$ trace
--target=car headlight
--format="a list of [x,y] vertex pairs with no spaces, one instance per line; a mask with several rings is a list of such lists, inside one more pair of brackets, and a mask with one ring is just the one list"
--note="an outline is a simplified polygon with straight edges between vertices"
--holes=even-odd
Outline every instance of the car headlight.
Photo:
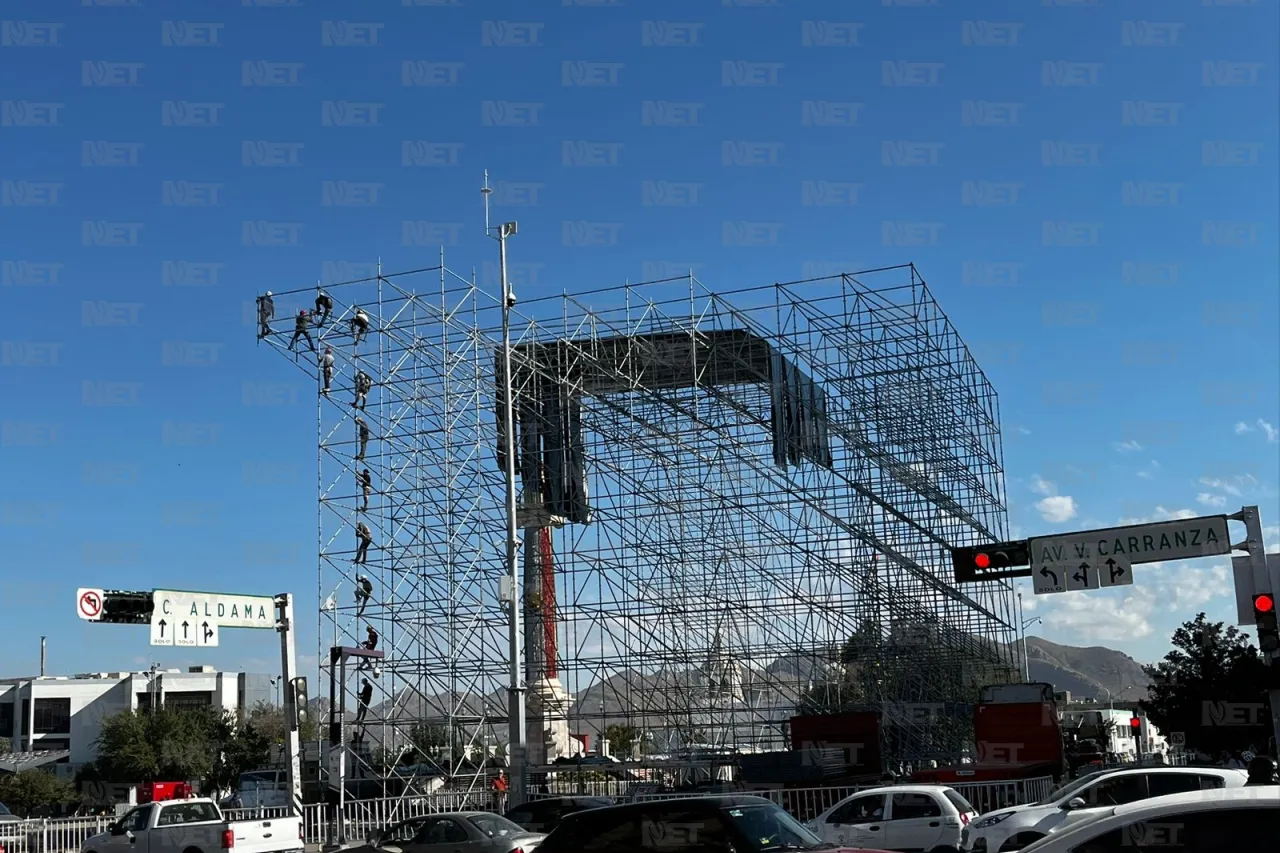
[[1003,813],[981,818],[972,824],[974,829],[982,829],[994,826],[1007,819],[1013,816],[1014,812]]

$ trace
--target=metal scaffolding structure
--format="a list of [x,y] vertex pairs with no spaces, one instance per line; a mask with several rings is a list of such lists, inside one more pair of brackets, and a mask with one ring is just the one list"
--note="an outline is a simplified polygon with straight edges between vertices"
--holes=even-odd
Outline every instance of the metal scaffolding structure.
[[[955,756],[970,728],[953,706],[985,684],[1018,680],[1013,592],[1007,583],[957,590],[949,580],[947,547],[1008,538],[997,395],[911,264],[828,278],[712,293],[692,276],[522,302],[512,314],[512,365],[523,560],[524,671],[529,689],[529,763],[544,764],[624,726],[633,752],[672,755],[704,750],[787,749],[787,720],[799,710],[873,708],[883,712],[890,753],[901,761]],[[375,629],[384,655],[363,742],[441,764],[454,777],[478,771],[465,755],[505,741],[508,674],[504,477],[500,401],[500,301],[443,264],[435,267],[324,286],[335,303],[331,319],[313,332],[320,353],[331,346],[336,366],[329,393],[318,392],[319,582],[322,645],[353,646]],[[290,356],[291,325],[282,316],[264,340],[324,384],[304,339]],[[366,563],[353,565],[361,520],[373,533]],[[364,749],[365,775],[387,774],[388,756]],[[274,297],[307,311],[317,291],[311,288]],[[373,380],[363,409],[353,408],[357,372]],[[362,573],[372,582],[372,597],[362,606],[353,594]],[[367,336],[356,344],[356,305],[371,319]],[[374,484],[367,511],[357,476],[367,468]],[[371,431],[364,454],[354,418],[360,415]]]

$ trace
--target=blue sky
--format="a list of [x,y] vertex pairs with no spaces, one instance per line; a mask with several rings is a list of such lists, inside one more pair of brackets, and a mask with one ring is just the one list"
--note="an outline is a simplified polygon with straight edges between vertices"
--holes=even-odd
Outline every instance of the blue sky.
[[[35,671],[40,634],[48,634],[53,673],[195,663],[269,670],[278,660],[268,634],[225,631],[222,648],[190,656],[147,647],[145,629],[86,625],[73,613],[76,586],[209,588],[246,593],[299,592],[302,607],[315,607],[314,415],[307,394],[276,408],[243,405],[242,383],[297,381],[290,368],[256,345],[246,306],[257,292],[304,287],[381,260],[388,271],[433,265],[442,240],[454,269],[492,268],[477,192],[486,167],[498,186],[499,216],[521,221],[511,248],[515,280],[531,297],[694,271],[707,286],[727,288],[914,261],[1000,393],[1012,527],[1021,536],[1259,505],[1272,547],[1279,541],[1278,452],[1276,6],[1243,2],[712,2],[425,2],[159,2],[11,0],[3,5],[0,244],[5,312],[1,622],[6,628],[5,675]],[[1143,659],[1159,658],[1176,623],[1202,609],[1227,619],[1231,598],[1225,561],[1140,568],[1133,588],[1026,599],[1038,633],[1065,644],[1107,643]],[[165,365],[166,342],[184,342],[185,366]]]

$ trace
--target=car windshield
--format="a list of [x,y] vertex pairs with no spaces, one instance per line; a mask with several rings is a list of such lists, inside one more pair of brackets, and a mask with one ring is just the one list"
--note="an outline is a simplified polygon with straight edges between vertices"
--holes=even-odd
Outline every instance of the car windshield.
[[0,815],[10,815],[11,813],[3,803],[0,803]]
[[516,835],[525,833],[524,829],[506,818],[495,815],[474,815],[469,820],[482,832],[492,838],[510,837]]
[[1036,803],[1037,806],[1043,806],[1050,805],[1059,800],[1069,797],[1090,784],[1109,770],[1099,770],[1087,774],[1060,786],[1043,799]]
[[775,805],[728,807],[724,812],[741,837],[744,853],[762,853],[770,851],[822,849],[828,846],[818,837],[806,829],[787,813]]

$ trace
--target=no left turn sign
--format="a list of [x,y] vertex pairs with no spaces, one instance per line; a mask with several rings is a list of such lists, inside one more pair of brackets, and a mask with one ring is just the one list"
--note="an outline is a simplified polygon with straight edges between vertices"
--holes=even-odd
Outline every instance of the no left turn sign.
[[97,621],[101,619],[103,604],[104,593],[103,589],[82,588],[77,590],[77,609],[79,618],[91,621]]

